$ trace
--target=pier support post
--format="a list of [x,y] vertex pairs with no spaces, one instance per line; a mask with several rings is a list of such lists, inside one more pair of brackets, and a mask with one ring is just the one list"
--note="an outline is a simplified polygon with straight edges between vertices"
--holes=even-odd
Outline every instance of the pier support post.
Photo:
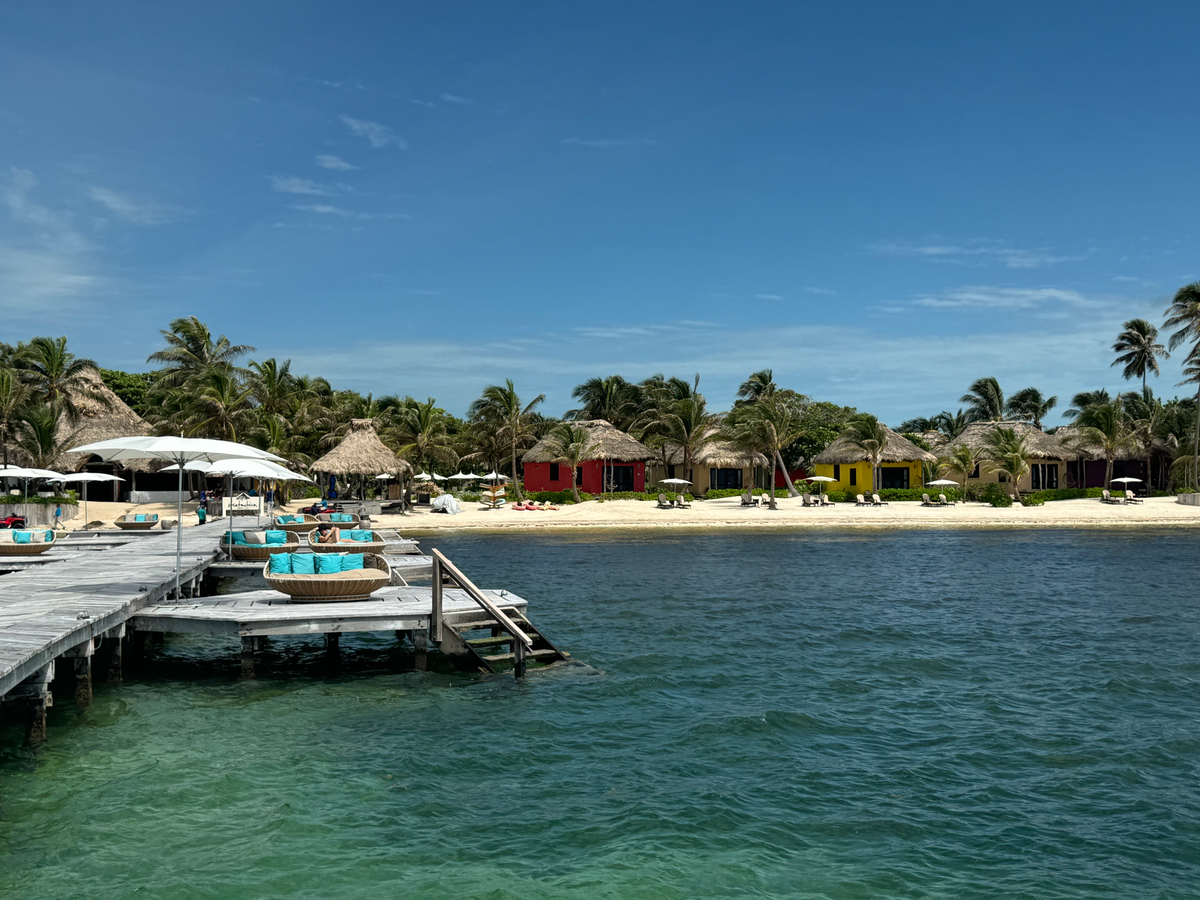
[[417,629],[412,632],[412,640],[414,648],[414,670],[419,671],[427,671],[427,653],[428,631],[424,629]]
[[45,742],[47,738],[46,711],[48,702],[44,699],[26,700],[25,707],[25,722],[26,740],[29,745],[37,745]]
[[525,643],[513,636],[512,646],[514,653],[514,678],[519,679],[525,677],[526,667],[526,648]]
[[111,682],[119,682],[123,680],[123,648],[126,631],[125,623],[122,624],[105,633],[105,642],[101,645],[110,648],[107,669],[107,680]]
[[3,698],[5,702],[15,701],[24,704],[26,738],[29,745],[36,745],[44,742],[47,738],[46,719],[46,709],[52,705],[53,700],[49,686],[54,677],[55,663],[51,661],[23,681]]
[[254,637],[243,636],[241,639],[241,677],[246,678],[255,678],[254,658],[255,642]]
[[129,653],[130,659],[135,668],[142,666],[145,660],[145,649],[147,633],[143,631],[133,630],[129,634]]
[[326,654],[334,658],[338,655],[340,648],[340,633],[334,632],[330,632],[324,634]]
[[75,686],[75,700],[78,707],[87,707],[93,699],[92,684],[92,668],[91,664],[95,649],[94,640],[90,639],[70,649],[63,653],[64,658],[72,660],[74,664]]

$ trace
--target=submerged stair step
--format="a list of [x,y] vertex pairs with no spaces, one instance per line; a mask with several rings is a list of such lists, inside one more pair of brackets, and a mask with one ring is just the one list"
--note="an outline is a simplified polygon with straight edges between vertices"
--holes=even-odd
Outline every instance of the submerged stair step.
[[466,640],[467,644],[475,648],[505,644],[509,644],[514,639],[510,636],[506,635],[487,638]]
[[[539,650],[530,650],[525,653],[527,659],[534,659],[552,657],[556,657],[569,658],[569,654],[564,653],[551,649],[541,649]],[[490,662],[515,661],[515,654],[511,653],[505,653],[503,654],[481,654],[482,658]]]

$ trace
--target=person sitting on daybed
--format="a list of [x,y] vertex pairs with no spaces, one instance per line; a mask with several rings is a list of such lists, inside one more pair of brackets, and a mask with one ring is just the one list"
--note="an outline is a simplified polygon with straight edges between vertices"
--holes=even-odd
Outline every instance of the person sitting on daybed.
[[318,527],[318,543],[325,544],[335,544],[340,543],[340,528],[327,524],[323,524]]

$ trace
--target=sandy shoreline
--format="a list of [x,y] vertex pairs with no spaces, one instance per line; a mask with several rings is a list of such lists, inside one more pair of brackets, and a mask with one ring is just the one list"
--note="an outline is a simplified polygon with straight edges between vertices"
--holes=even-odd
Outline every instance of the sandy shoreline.
[[[1095,499],[1059,501],[1040,507],[993,508],[984,504],[972,503],[933,509],[909,502],[880,507],[856,507],[852,504],[838,504],[831,508],[805,508],[799,499],[779,498],[777,510],[741,507],[738,498],[694,502],[690,509],[659,510],[653,502],[635,501],[589,502],[545,512],[527,512],[508,509],[484,510],[474,503],[465,504],[461,514],[454,516],[434,513],[421,507],[407,515],[385,515],[374,518],[374,525],[416,533],[459,531],[629,530],[750,529],[864,528],[869,529],[919,528],[1110,528],[1189,527],[1200,525],[1200,507],[1179,504],[1169,496],[1131,505],[1105,504]],[[128,512],[159,514],[161,518],[175,519],[176,510],[173,504],[89,503],[90,520],[103,520],[110,529],[113,519]],[[196,502],[184,504],[184,525],[196,525]],[[67,531],[85,527],[82,509],[79,516],[66,524]],[[290,512],[312,501],[296,501],[288,506]]]

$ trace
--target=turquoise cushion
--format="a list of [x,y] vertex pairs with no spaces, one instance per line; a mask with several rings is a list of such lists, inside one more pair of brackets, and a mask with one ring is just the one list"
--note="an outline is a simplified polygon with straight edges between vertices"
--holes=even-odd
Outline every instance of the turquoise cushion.
[[340,571],[362,570],[364,567],[364,554],[358,553],[348,553],[339,557],[341,561]]
[[52,542],[54,539],[54,532],[51,530],[47,530],[44,537],[46,542]]
[[231,543],[234,545],[247,545],[248,543],[245,537],[245,533],[240,531],[228,533],[231,538]]
[[310,553],[296,553],[291,555],[291,570],[293,574],[315,574],[315,568],[316,554]]
[[279,545],[287,543],[287,532],[280,530],[270,530],[265,532],[265,542],[269,545]]
[[135,522],[146,522],[146,514],[136,514],[135,517]]
[[269,565],[269,570],[270,574],[293,574],[292,558],[292,554],[286,553],[279,553],[270,556]]
[[316,574],[329,574],[341,571],[341,559],[339,555],[335,554],[316,554]]
[[13,535],[14,542],[18,544],[27,544],[32,543],[32,532],[15,531]]
[[349,514],[339,514],[337,521],[344,523],[348,523],[353,521],[353,517]]
[[158,514],[153,514],[149,516],[149,521],[158,521],[159,517]]

